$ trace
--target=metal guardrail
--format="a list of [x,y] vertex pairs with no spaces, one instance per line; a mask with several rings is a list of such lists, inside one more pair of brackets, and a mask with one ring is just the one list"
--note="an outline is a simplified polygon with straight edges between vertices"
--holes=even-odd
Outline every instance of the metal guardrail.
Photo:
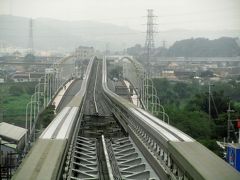
[[[209,179],[213,180],[218,179],[239,179],[240,175],[234,169],[205,147],[179,130],[165,123],[143,110],[141,110],[109,90],[107,86],[106,68],[106,59],[103,60],[103,88],[106,96],[109,102],[112,103],[113,111],[120,118],[120,122],[124,128],[128,132],[130,136],[144,155],[151,164],[157,174],[164,179],[184,180],[195,179]],[[223,173],[227,171],[227,174]]]

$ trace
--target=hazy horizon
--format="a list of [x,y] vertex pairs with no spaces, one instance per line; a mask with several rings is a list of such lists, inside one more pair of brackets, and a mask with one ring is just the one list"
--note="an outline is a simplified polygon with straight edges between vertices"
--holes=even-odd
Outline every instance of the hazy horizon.
[[82,0],[23,0],[0,0],[0,15],[9,15],[32,18],[50,18],[55,20],[74,21],[91,21],[104,23],[108,23],[120,26],[124,26],[141,31],[145,31],[146,17],[146,10],[150,8],[154,10],[154,15],[156,15],[155,21],[157,25],[155,30],[159,31],[179,29],[194,30],[198,31],[201,30],[236,30],[240,29],[240,23],[239,19],[240,15],[240,0],[183,0],[171,0],[167,1],[163,0],[100,0],[90,0],[86,1]]

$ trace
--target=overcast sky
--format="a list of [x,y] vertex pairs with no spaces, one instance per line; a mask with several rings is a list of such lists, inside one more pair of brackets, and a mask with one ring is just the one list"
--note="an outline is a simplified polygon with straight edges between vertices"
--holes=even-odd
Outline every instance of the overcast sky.
[[0,0],[0,14],[9,14],[19,16],[30,17],[34,18],[41,17],[47,17],[56,19],[76,21],[77,20],[88,20],[104,22],[120,25],[127,26],[133,29],[136,29],[144,31],[145,27],[144,24],[146,20],[146,9],[154,9],[154,13],[157,17],[155,22],[158,23],[158,30],[181,29],[206,30],[217,30],[240,29],[240,0]]

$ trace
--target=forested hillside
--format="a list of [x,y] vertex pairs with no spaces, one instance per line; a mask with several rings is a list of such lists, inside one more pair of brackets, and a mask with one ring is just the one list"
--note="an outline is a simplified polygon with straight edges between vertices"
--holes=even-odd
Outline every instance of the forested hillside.
[[[161,47],[157,47],[155,48],[153,53],[153,57],[233,57],[240,56],[240,53],[239,38],[226,37],[222,37],[222,38],[211,40],[204,38],[198,38],[194,39],[194,38],[177,41],[171,46],[168,48]],[[139,57],[140,60],[142,56],[145,52],[144,47],[138,44],[136,44],[136,45],[127,49],[127,52],[131,55],[138,57]]]
[[236,38],[224,37],[221,38],[213,40],[211,40],[203,38],[189,39],[178,41],[176,42],[169,48],[168,53],[169,56],[186,57],[226,57],[239,56],[240,54],[240,48],[238,44],[237,43]]

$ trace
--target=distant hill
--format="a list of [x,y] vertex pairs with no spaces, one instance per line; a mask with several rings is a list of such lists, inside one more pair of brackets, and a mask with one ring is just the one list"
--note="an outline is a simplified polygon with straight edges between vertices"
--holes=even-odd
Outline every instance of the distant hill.
[[[34,48],[44,50],[46,49],[71,50],[80,45],[91,46],[104,51],[107,43],[110,50],[121,50],[125,48],[130,47],[136,44],[144,44],[145,38],[145,29],[144,25],[142,31],[134,30],[124,26],[119,26],[111,24],[91,21],[66,21],[44,18],[38,18],[33,20],[33,26]],[[29,41],[29,18],[6,15],[0,15],[0,47],[3,42],[10,45],[24,48],[28,47]],[[240,30],[203,31],[198,31],[179,29],[166,31],[161,31],[157,34],[155,34],[155,46],[157,47],[161,46],[163,40],[167,40],[167,47],[171,46],[175,41],[184,39],[200,37],[211,38],[209,39],[218,38],[223,36],[234,37],[240,37]]]
[[[169,48],[162,48],[164,47],[155,48],[153,55],[155,57],[233,57],[240,56],[240,49],[239,38],[223,37],[217,39],[211,40],[204,38],[194,38],[177,41]],[[140,59],[144,58],[144,54],[145,52],[144,47],[139,44],[136,44],[136,45],[127,49],[128,54],[135,56],[136,56]]]
[[236,38],[222,37],[222,38],[211,40],[204,38],[188,39],[175,42],[168,50],[168,55],[170,56],[183,57],[229,57],[240,56],[240,48],[238,44],[238,38]]
[[[43,18],[38,18],[33,20],[33,30],[34,48],[39,49],[60,49],[62,48],[70,50],[80,45],[93,46],[98,49],[105,50],[107,42],[112,49],[122,49],[124,45],[125,47],[135,44],[133,43],[138,42],[144,41],[144,35],[138,31],[132,30],[126,27],[118,26],[110,24],[96,22],[90,21],[65,21]],[[19,17],[14,16],[0,15],[0,42],[5,42],[12,45],[20,47],[28,47],[29,43],[29,18]]]

